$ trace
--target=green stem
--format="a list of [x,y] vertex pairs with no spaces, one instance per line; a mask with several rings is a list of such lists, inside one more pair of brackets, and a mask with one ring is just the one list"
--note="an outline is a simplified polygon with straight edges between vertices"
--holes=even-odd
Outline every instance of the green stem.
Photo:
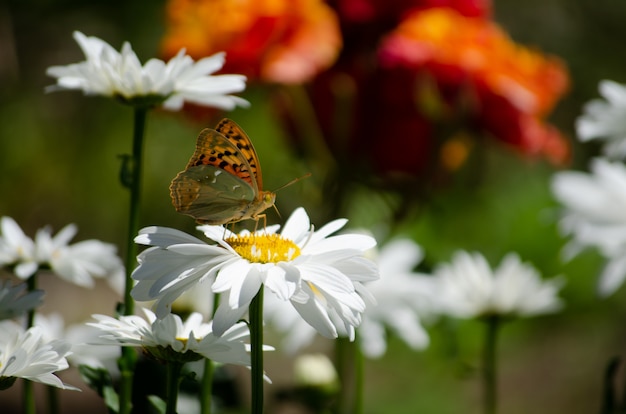
[[602,406],[599,414],[609,414],[622,413],[626,412],[623,401],[619,401],[619,393],[617,392],[616,385],[618,382],[618,376],[621,369],[621,362],[619,357],[612,357],[605,370],[603,385],[603,393]]
[[181,380],[181,374],[183,366],[183,363],[179,362],[173,362],[171,361],[167,363],[167,375],[166,406],[166,414],[176,414],[178,393]]
[[[27,288],[28,292],[32,292],[36,290],[37,288],[37,273],[36,273],[31,276],[31,277],[27,279]],[[35,309],[32,309],[28,311],[26,323],[26,330],[35,325],[34,324],[35,314]]]
[[249,308],[250,325],[251,357],[251,378],[252,414],[263,414],[263,349],[263,287],[261,287],[252,301]]
[[364,410],[364,395],[363,391],[364,385],[364,358],[357,336],[357,341],[353,342],[354,354],[355,376],[355,387],[354,410],[353,409],[354,414],[363,414]]
[[[137,247],[134,241],[139,229],[139,220],[142,167],[144,135],[148,108],[142,107],[136,107],[134,111],[134,121],[132,155],[129,163],[125,163],[122,168],[130,168],[130,171],[122,171],[122,177],[126,176],[130,179],[127,184],[130,190],[129,213],[129,221],[127,237],[126,266],[126,276],[124,298],[124,305],[122,311],[124,315],[132,315],[134,311],[134,301],[131,295],[131,290],[133,285],[131,275],[136,265]],[[132,407],[132,392],[133,374],[137,356],[135,352],[131,347],[122,347],[122,355],[119,362],[121,374],[121,378],[119,398],[120,403],[119,414],[130,414]]]
[[[203,378],[202,380],[200,397],[201,414],[211,414],[212,400],[212,390],[213,376],[215,367],[213,363],[210,359],[205,359]],[[219,294],[213,294],[213,308],[211,314],[211,320],[214,316],[219,304]]]
[[353,365],[350,357],[352,350],[352,343],[346,338],[340,337],[335,340],[335,363],[340,384],[340,390],[334,412],[338,414],[351,414],[353,402],[352,395],[353,387],[351,386],[353,377],[352,372]]
[[133,137],[132,158],[130,164],[130,184],[129,223],[127,237],[126,266],[126,280],[124,298],[124,315],[132,315],[134,312],[134,301],[131,295],[131,291],[133,286],[131,275],[136,265],[137,246],[134,240],[139,230],[139,218],[143,156],[143,144],[147,112],[147,108],[137,107],[134,112],[134,124]]
[[33,388],[33,383],[28,380],[23,380],[23,396],[24,414],[35,414],[36,412],[35,398]]
[[[33,382],[26,380],[23,383],[23,395],[24,414],[35,414],[36,410],[35,397],[34,395]],[[34,275],[27,279],[27,288],[29,293],[36,290],[37,282],[37,274],[35,273]],[[34,309],[30,309],[27,315],[26,325],[26,329],[30,328],[34,325],[35,311]]]
[[122,355],[118,361],[118,365],[120,370],[119,403],[119,414],[130,414],[132,409],[132,391],[134,372],[133,370],[136,363],[137,356],[132,347],[122,347]]
[[204,365],[204,371],[201,385],[200,402],[201,410],[201,414],[211,414],[212,394],[212,386],[214,366],[212,360],[206,358]]
[[[35,413],[35,401],[33,387],[33,383],[30,381],[25,381],[23,391],[24,395],[23,395],[25,406],[25,413]],[[55,414],[59,413],[59,405],[57,388],[51,386],[47,386],[48,409],[50,414]],[[27,286],[28,292],[34,292],[37,288],[37,272],[27,279]],[[28,329],[34,325],[35,315],[36,310],[32,309],[28,311],[26,323],[27,324],[26,329]]]
[[58,414],[60,413],[59,404],[59,389],[55,387],[49,386],[47,386],[47,394],[49,405],[49,414]]
[[483,376],[484,398],[484,410],[485,414],[495,414],[497,403],[497,381],[496,377],[497,365],[496,351],[498,330],[500,326],[500,320],[498,316],[494,315],[485,319],[486,324],[483,361]]

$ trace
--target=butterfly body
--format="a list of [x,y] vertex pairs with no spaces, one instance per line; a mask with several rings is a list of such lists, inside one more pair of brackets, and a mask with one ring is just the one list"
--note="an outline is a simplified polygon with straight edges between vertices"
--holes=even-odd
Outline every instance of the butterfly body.
[[231,223],[247,219],[256,219],[265,210],[275,204],[275,193],[262,190],[262,177],[258,158],[249,138],[237,124],[228,119],[224,119],[213,129],[205,129],[199,134],[195,150],[185,170],[180,172],[172,181],[170,188],[172,202],[177,211],[195,218],[200,223],[217,225]]

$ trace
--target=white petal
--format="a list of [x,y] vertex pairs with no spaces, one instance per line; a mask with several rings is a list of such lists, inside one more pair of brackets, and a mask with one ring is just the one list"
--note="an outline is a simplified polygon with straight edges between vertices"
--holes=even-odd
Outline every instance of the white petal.
[[147,227],[140,230],[138,236],[135,237],[135,243],[153,246],[157,246],[166,247],[170,245],[185,243],[190,243],[207,244],[198,238],[197,238],[179,230],[165,227],[155,226]]
[[626,278],[626,257],[623,256],[614,258],[608,261],[601,274],[598,286],[598,291],[601,297],[606,297],[614,293],[623,283]]

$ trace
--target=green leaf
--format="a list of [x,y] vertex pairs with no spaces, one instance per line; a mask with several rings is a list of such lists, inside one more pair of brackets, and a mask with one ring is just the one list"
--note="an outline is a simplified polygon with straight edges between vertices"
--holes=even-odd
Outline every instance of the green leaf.
[[147,397],[150,402],[155,409],[156,409],[159,414],[165,414],[166,412],[166,402],[161,398],[155,395],[151,395]]
[[119,397],[113,386],[112,379],[108,371],[103,368],[96,368],[85,365],[79,365],[79,371],[84,382],[91,388],[97,392],[100,397],[102,397],[110,413],[119,413]]

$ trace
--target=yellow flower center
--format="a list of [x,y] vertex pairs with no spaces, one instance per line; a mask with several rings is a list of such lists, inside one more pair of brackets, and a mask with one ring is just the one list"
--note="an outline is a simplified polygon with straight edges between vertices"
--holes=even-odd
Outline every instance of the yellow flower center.
[[284,261],[291,261],[300,255],[300,249],[293,241],[283,238],[277,234],[249,234],[251,235],[229,237],[225,240],[240,256],[250,262],[261,263],[276,263]]

